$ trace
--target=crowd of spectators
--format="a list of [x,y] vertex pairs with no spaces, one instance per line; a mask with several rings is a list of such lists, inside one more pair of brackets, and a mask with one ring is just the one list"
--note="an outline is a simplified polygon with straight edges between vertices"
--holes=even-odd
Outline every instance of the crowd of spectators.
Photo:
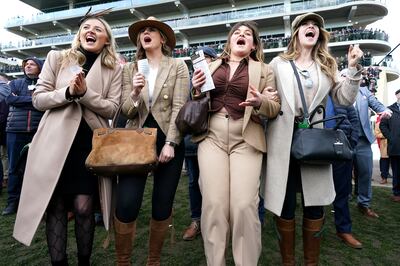
[[[388,35],[383,30],[377,29],[366,29],[350,27],[331,30],[331,42],[338,42],[367,39],[374,39],[388,41]],[[208,43],[204,43],[187,47],[178,47],[173,50],[173,57],[189,57],[200,47],[205,45],[213,48],[218,54],[222,53],[225,43],[223,42],[217,42],[212,44]],[[287,47],[290,37],[286,37],[282,35],[269,35],[261,36],[261,41],[262,39],[264,49],[284,48]],[[0,71],[7,73],[18,72],[22,71],[20,66],[12,65],[0,65]],[[40,39],[35,40],[25,40],[18,43],[18,47],[28,47],[34,44],[37,45],[44,44]],[[361,64],[364,66],[368,66],[372,65],[372,55],[368,50],[362,60]],[[338,64],[339,70],[347,68],[347,60],[345,56],[341,56],[336,58]],[[60,42],[70,41],[71,35],[66,35],[64,36],[56,36],[52,38],[53,41]],[[129,62],[134,59],[135,51],[129,51],[121,53],[128,58]],[[114,28],[114,31],[118,31],[118,34],[122,34],[127,29],[123,27]],[[11,43],[2,46],[2,48],[10,48],[16,46],[10,42]]]

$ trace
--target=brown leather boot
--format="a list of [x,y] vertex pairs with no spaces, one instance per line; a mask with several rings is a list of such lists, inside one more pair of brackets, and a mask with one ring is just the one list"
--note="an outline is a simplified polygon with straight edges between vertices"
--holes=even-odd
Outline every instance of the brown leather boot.
[[312,220],[303,217],[303,238],[304,260],[304,265],[311,266],[318,265],[319,261],[320,247],[321,240],[322,234],[321,236],[322,231],[321,231],[324,221],[324,217],[320,218],[322,219]]
[[136,221],[129,223],[123,223],[114,217],[115,241],[115,247],[117,259],[117,266],[131,266],[131,258],[133,243],[135,237],[136,229]]
[[290,220],[286,220],[279,217],[275,216],[276,227],[279,234],[279,243],[282,260],[282,264],[285,266],[294,266],[295,264],[295,219]]
[[150,224],[150,229],[149,248],[149,252],[147,260],[147,266],[159,266],[160,264],[160,257],[165,237],[172,220],[172,216],[171,216],[165,220],[161,221],[157,221],[153,219],[151,219]]

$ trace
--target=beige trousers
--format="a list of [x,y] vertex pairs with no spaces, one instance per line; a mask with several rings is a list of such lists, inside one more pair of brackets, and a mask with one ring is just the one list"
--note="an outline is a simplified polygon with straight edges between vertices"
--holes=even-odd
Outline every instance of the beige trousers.
[[206,257],[208,265],[216,266],[225,265],[225,250],[229,243],[229,235],[232,234],[232,249],[235,265],[248,266],[253,266],[257,265],[261,250],[261,227],[258,215],[258,211],[260,176],[262,161],[262,153],[243,141],[242,130],[243,119],[233,120],[225,114],[217,113],[212,116],[210,122],[210,132],[206,139],[201,142],[198,149],[198,158],[200,170],[199,184],[202,194],[202,204],[201,227]]

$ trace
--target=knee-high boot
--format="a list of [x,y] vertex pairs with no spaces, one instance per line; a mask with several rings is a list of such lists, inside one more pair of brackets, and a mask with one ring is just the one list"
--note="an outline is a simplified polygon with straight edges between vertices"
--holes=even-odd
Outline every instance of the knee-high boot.
[[163,244],[165,237],[172,219],[171,216],[165,220],[161,221],[157,221],[153,219],[151,219],[150,224],[150,229],[149,248],[149,252],[147,260],[147,266],[159,266],[160,264],[160,257]]
[[324,217],[314,220],[306,219],[308,218],[303,218],[303,238],[304,260],[304,265],[311,266],[318,265],[319,262],[320,248],[322,234],[321,230],[324,222]]
[[136,229],[136,221],[128,223],[124,223],[120,221],[114,216],[115,239],[115,247],[117,259],[117,266],[131,266],[131,259],[133,243],[135,237]]
[[279,244],[282,260],[282,264],[285,266],[295,266],[295,219],[290,220],[286,220],[279,217],[275,216],[276,225],[278,233],[279,240]]

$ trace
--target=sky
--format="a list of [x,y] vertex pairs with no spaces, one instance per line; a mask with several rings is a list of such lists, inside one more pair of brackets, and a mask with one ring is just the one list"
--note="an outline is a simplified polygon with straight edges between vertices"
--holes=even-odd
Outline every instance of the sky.
[[[9,40],[18,40],[17,36],[8,32],[3,29],[3,25],[8,18],[16,16],[29,16],[38,12],[39,11],[23,3],[18,0],[8,0],[6,5],[2,5],[0,11],[0,42],[6,42]],[[400,21],[398,17],[398,11],[396,14],[396,10],[399,10],[400,5],[400,1],[396,0],[381,0],[385,2],[388,8],[388,15],[383,19],[374,23],[369,25],[368,28],[377,28],[382,29],[389,34],[389,42],[392,48],[393,48],[400,43],[400,34],[396,28]],[[393,52],[394,63],[400,72],[400,46]],[[395,81],[388,83],[389,90],[394,92],[396,89],[400,88],[400,78]]]

